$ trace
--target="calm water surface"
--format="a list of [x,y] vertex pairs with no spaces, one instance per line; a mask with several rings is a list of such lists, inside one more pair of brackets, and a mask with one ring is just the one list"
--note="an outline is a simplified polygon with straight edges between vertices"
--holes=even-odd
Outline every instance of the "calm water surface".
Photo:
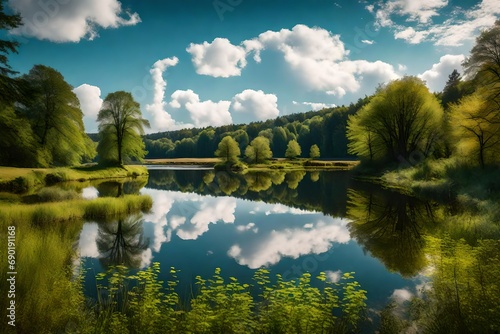
[[147,185],[141,189],[126,184],[117,190],[112,183],[96,188],[85,188],[83,195],[88,198],[134,192],[150,195],[154,201],[151,213],[131,216],[118,222],[106,223],[85,222],[78,243],[80,255],[88,269],[85,282],[86,294],[95,298],[95,274],[116,263],[123,263],[134,269],[144,268],[154,262],[159,262],[162,269],[161,280],[168,280],[168,268],[173,267],[180,270],[179,293],[186,298],[191,296],[195,276],[210,277],[216,267],[221,267],[223,276],[234,276],[241,282],[250,283],[256,268],[269,267],[272,276],[279,273],[286,279],[294,278],[307,271],[315,275],[324,270],[331,281],[338,281],[344,272],[354,272],[363,289],[367,290],[369,315],[376,322],[376,311],[384,307],[391,297],[401,301],[406,300],[421,287],[425,280],[421,274],[425,264],[422,248],[424,232],[432,228],[432,205],[353,180],[349,172],[339,171],[332,172],[252,173],[242,176],[209,170],[175,170],[159,167],[150,169],[150,175]]

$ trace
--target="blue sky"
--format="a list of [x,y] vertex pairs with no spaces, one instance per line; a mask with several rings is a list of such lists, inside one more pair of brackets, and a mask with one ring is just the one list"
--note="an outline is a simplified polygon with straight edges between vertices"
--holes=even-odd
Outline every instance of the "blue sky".
[[460,63],[468,54],[480,29],[491,27],[500,16],[500,1],[494,0],[384,0],[378,1],[328,0],[142,0],[7,0],[8,8],[23,15],[24,26],[9,33],[22,43],[18,54],[10,56],[10,63],[15,70],[25,74],[34,64],[43,64],[57,69],[74,88],[80,100],[87,132],[96,132],[96,115],[106,95],[117,90],[130,91],[141,105],[144,117],[150,120],[153,132],[196,126],[218,125],[268,119],[276,116],[354,102],[359,98],[373,93],[378,84],[406,75],[418,75],[425,80],[432,91],[441,91],[453,68],[461,69]]

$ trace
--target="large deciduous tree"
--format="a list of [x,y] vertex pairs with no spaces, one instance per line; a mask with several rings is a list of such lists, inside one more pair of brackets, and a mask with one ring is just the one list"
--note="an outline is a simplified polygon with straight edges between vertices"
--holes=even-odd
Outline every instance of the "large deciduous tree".
[[349,117],[347,136],[350,140],[349,147],[349,153],[358,155],[362,158],[379,161],[407,161],[412,159],[414,154],[427,156],[437,147],[443,122],[443,110],[435,96],[429,92],[423,81],[415,77],[405,77],[394,81],[379,90],[372,100],[355,115]]
[[262,163],[272,158],[272,152],[270,148],[270,142],[268,138],[259,136],[254,139],[250,143],[245,150],[245,155],[250,162],[255,163]]
[[130,93],[122,91],[117,91],[106,96],[101,109],[98,114],[99,132],[100,140],[97,149],[101,163],[110,164],[122,165],[125,159],[130,159],[134,158],[141,161],[145,155],[145,146],[141,136],[144,134],[144,128],[150,126],[148,120],[143,119],[139,104],[135,101]]
[[453,133],[457,143],[456,147],[458,155],[463,155],[467,157],[476,157],[479,164],[483,169],[486,164],[500,161],[498,150],[500,147],[500,120],[498,116],[498,106],[491,101],[485,101],[479,93],[475,93],[462,99],[460,104],[452,105],[450,112],[451,123],[453,126]]
[[241,154],[240,149],[237,142],[230,136],[225,136],[218,145],[218,149],[216,150],[215,155],[220,158],[227,163],[234,163],[238,162],[238,158]]
[[482,84],[500,83],[500,20],[497,20],[492,28],[489,29],[482,32],[476,40],[476,44],[471,51],[470,57],[465,60],[463,64],[466,74],[473,77],[479,74],[483,74],[480,79]]
[[40,147],[41,155],[38,165],[73,165],[78,164],[83,160],[92,159],[95,155],[95,149],[93,143],[84,131],[83,116],[77,96],[73,92],[71,87],[60,73],[53,68],[41,65],[35,65],[23,79],[29,84],[30,98],[18,105],[18,113],[29,119],[36,139]]

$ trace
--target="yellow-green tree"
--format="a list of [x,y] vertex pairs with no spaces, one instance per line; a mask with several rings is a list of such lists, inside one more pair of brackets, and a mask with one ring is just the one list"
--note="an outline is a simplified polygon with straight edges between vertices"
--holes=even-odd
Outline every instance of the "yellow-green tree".
[[218,149],[216,150],[215,155],[220,158],[225,162],[229,163],[233,163],[238,162],[238,158],[241,153],[237,142],[230,136],[225,136],[218,145]]
[[406,77],[394,81],[379,90],[369,103],[355,115],[349,117],[347,136],[350,141],[349,146],[349,153],[355,154],[364,159],[383,161],[398,161],[410,159],[411,155],[417,152],[421,154],[428,155],[435,149],[441,133],[443,114],[442,108],[438,100],[428,89],[423,81],[415,77]]
[[288,143],[287,148],[285,153],[285,157],[289,159],[294,159],[300,156],[301,154],[301,148],[297,141],[295,140],[290,140]]
[[462,99],[460,103],[452,106],[450,110],[450,119],[455,139],[457,153],[466,157],[473,157],[483,169],[486,164],[499,161],[498,150],[500,147],[500,121],[498,105],[491,101],[487,101],[477,92]]
[[145,146],[141,136],[144,135],[144,128],[149,126],[149,121],[142,118],[142,116],[139,103],[135,101],[130,93],[122,91],[112,93],[108,94],[98,115],[100,141],[97,148],[99,155],[100,162],[110,164],[115,164],[122,165],[125,158],[135,158],[141,161],[145,154]]
[[245,155],[250,162],[257,163],[262,163],[273,157],[272,156],[272,152],[270,148],[270,142],[268,138],[259,136],[254,139],[250,143],[245,150]]
[[320,151],[319,147],[315,144],[311,146],[310,151],[310,158],[312,159],[319,158],[320,156]]

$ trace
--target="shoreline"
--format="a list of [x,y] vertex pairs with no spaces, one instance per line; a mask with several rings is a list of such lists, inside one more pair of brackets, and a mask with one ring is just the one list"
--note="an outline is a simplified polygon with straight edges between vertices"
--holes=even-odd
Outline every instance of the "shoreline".
[[0,166],[0,192],[19,193],[26,193],[37,188],[62,182],[73,181],[83,182],[92,180],[107,179],[135,178],[141,176],[145,176],[149,175],[147,167],[138,165],[126,165],[122,167],[102,167],[92,166],[70,167],[42,168],[28,168],[8,167]]
[[[267,163],[257,164],[245,164],[245,171],[275,171],[279,170],[288,171],[295,171],[299,170],[310,171],[322,171],[345,170],[351,170],[360,163],[356,160],[314,160],[303,158],[292,160],[284,158],[275,158]],[[187,169],[191,168],[195,169],[202,168],[215,168],[218,164],[222,163],[222,160],[217,158],[173,158],[171,159],[145,159],[144,166],[149,169],[148,166],[167,167],[179,167],[179,169]]]

